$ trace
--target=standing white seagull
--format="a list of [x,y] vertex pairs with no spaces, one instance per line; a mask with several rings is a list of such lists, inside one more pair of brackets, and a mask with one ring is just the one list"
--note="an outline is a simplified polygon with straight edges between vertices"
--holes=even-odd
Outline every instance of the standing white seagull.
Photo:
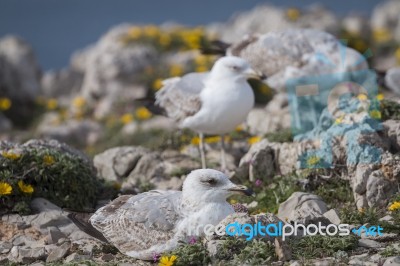
[[180,128],[188,128],[197,132],[200,138],[200,151],[202,164],[202,168],[206,168],[204,145],[204,134],[221,135],[221,169],[226,170],[224,135],[232,131],[241,123],[245,120],[249,112],[254,107],[254,95],[250,86],[247,82],[247,78],[264,78],[253,70],[245,60],[238,57],[228,56],[217,60],[210,72],[202,73],[190,73],[181,77],[171,78],[163,81],[163,86],[156,94],[156,104],[165,109],[168,116],[173,119],[178,123]]

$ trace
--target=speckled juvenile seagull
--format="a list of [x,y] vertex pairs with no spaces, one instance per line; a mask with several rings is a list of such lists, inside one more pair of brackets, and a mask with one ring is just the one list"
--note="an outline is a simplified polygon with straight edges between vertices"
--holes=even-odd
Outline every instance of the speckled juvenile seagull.
[[224,173],[211,169],[199,169],[191,172],[184,181],[182,191],[165,191],[155,190],[136,195],[123,195],[95,212],[89,219],[89,223],[80,221],[73,215],[69,216],[80,228],[89,234],[113,245],[126,255],[144,260],[151,260],[154,254],[158,254],[175,249],[180,240],[186,241],[193,235],[201,236],[203,231],[199,230],[200,235],[197,235],[197,228],[209,224],[216,225],[228,215],[234,212],[232,206],[226,202],[226,198],[234,193],[252,194],[251,190],[244,186],[234,185]]
[[224,171],[226,167],[224,141],[223,135],[234,130],[237,126],[245,120],[254,103],[254,95],[250,86],[247,82],[247,78],[261,78],[249,65],[245,60],[238,57],[231,56],[223,57],[216,61],[211,71],[206,73],[191,73],[183,76],[168,79],[163,81],[163,87],[156,93],[156,104],[165,109],[168,116],[175,120],[181,128],[189,128],[199,133],[200,139],[200,150],[202,163],[202,167],[206,168],[203,140],[204,134],[221,135],[221,167]]

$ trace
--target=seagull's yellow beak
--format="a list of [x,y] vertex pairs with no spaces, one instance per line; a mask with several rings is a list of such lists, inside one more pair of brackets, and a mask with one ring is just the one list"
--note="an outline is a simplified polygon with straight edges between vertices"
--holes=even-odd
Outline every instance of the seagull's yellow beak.
[[251,68],[247,68],[244,72],[245,76],[250,79],[250,78],[262,80],[266,79],[266,76],[263,74],[258,72]]

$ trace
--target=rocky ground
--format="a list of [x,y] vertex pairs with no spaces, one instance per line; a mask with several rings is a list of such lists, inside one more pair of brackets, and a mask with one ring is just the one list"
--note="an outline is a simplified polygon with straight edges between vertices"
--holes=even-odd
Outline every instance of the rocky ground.
[[[370,48],[374,55],[368,59],[371,68],[381,71],[391,70],[392,75],[379,79],[379,93],[372,99],[360,94],[350,99],[345,107],[356,111],[344,114],[335,108],[332,121],[323,116],[311,132],[294,138],[291,131],[291,114],[287,94],[262,84],[253,84],[257,105],[250,113],[246,122],[226,137],[228,167],[233,181],[252,187],[257,195],[253,198],[233,197],[228,200],[238,211],[220,223],[227,224],[233,221],[275,223],[280,222],[310,224],[350,224],[351,228],[379,225],[385,229],[382,236],[357,235],[328,237],[315,236],[293,237],[286,241],[270,238],[263,238],[247,241],[239,237],[213,237],[192,240],[170,253],[161,255],[168,259],[176,255],[175,265],[400,265],[400,72],[397,67],[400,62],[400,1],[388,1],[377,7],[370,18],[353,15],[339,17],[328,10],[318,7],[301,10],[262,6],[235,16],[228,22],[193,28],[171,25],[120,25],[111,29],[94,44],[74,54],[68,67],[57,71],[42,71],[29,44],[17,37],[7,36],[0,39],[0,233],[0,265],[30,264],[35,265],[155,265],[159,263],[140,261],[124,256],[114,248],[83,233],[68,219],[67,214],[75,211],[91,213],[120,194],[135,194],[154,189],[180,189],[186,174],[200,167],[198,144],[199,140],[193,132],[178,129],[169,119],[152,113],[152,108],[140,98],[151,98],[160,87],[162,79],[194,71],[201,72],[209,69],[217,57],[202,55],[198,50],[217,38],[227,41],[235,41],[246,33],[306,27],[321,29],[348,41],[348,45],[362,53]],[[219,168],[219,137],[207,136],[206,141],[207,160],[210,168]],[[365,163],[364,158],[372,158],[379,153],[379,160]]]

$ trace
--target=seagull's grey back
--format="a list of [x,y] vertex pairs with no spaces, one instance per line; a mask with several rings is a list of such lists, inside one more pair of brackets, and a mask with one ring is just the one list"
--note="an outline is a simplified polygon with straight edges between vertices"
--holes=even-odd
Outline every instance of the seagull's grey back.
[[186,118],[192,116],[200,110],[201,104],[200,93],[204,87],[204,83],[209,75],[209,71],[204,73],[191,73],[179,78],[172,78],[164,81],[164,86],[156,94],[156,104],[165,109],[168,116],[178,122],[182,121]]

